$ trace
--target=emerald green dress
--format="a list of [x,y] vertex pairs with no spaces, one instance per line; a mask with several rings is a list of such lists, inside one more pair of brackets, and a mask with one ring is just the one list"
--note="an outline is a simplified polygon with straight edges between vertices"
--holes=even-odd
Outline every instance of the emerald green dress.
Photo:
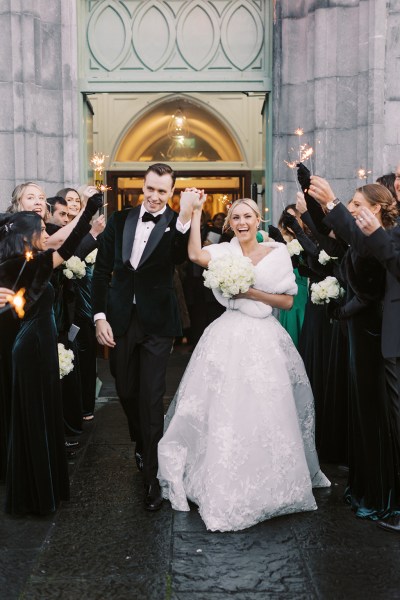
[[294,272],[298,288],[298,292],[294,299],[292,308],[288,311],[284,310],[280,310],[279,321],[289,334],[297,348],[303,323],[305,310],[308,294],[308,278],[300,275],[298,269],[295,267]]

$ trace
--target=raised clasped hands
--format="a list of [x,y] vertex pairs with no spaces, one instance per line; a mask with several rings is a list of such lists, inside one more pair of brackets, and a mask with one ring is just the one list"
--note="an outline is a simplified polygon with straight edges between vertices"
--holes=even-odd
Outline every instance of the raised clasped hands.
[[308,190],[308,194],[318,201],[322,206],[324,206],[335,199],[335,195],[332,190],[327,180],[321,177],[314,175],[312,175],[310,179],[311,180],[311,184]]
[[356,218],[356,223],[357,225],[364,235],[369,236],[382,226],[381,224],[375,215],[367,208],[362,208]]
[[197,210],[201,210],[208,195],[203,191],[193,187],[191,188],[186,188],[184,192],[181,192],[180,203],[180,209],[186,211],[192,213]]

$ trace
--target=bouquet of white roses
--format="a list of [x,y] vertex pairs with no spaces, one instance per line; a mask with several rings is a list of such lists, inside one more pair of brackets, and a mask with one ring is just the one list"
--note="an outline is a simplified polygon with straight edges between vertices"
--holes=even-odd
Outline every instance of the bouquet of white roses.
[[67,350],[62,343],[58,343],[59,372],[60,379],[61,379],[72,371],[74,367],[74,354],[72,350]]
[[296,238],[294,238],[294,239],[287,243],[286,246],[290,256],[296,255],[300,255],[300,254],[303,250],[302,246]]
[[96,248],[85,257],[85,262],[88,264],[94,264],[96,260],[98,249]]
[[311,286],[311,301],[315,304],[326,304],[333,300],[337,300],[344,296],[344,289],[340,285],[337,279],[332,276],[328,276],[323,280],[317,283],[313,283]]
[[212,289],[219,289],[223,297],[230,298],[237,294],[246,292],[255,281],[255,274],[253,265],[251,261],[248,257],[229,254],[217,259],[213,259],[209,262],[208,269],[203,274],[205,286]]
[[71,258],[64,262],[64,266],[63,273],[68,279],[83,278],[86,274],[86,266],[85,262],[80,259],[76,256],[72,256]]
[[319,254],[318,261],[320,264],[325,265],[330,261],[333,260],[337,260],[338,257],[332,257],[329,255],[323,250],[321,250]]

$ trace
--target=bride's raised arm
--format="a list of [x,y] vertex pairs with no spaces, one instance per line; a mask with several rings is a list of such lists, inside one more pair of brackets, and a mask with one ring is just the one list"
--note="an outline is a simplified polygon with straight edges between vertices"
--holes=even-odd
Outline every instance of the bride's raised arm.
[[188,254],[191,261],[203,267],[207,267],[211,259],[210,253],[206,250],[202,249],[201,236],[201,220],[202,208],[207,196],[204,194],[204,190],[187,190],[181,193],[181,198],[180,200],[181,206],[187,204],[191,204],[192,208],[191,226],[188,247]]

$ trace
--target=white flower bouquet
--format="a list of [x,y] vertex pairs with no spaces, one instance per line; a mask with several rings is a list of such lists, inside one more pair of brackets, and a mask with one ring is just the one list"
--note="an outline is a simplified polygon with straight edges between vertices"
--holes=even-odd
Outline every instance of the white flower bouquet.
[[300,255],[300,254],[303,250],[302,246],[296,238],[293,239],[286,244],[286,247],[291,257],[294,255]]
[[328,304],[332,300],[338,300],[344,295],[345,291],[340,285],[337,279],[332,276],[328,276],[323,280],[317,283],[313,283],[311,286],[311,301],[315,304]]
[[255,283],[255,274],[253,265],[250,259],[247,257],[229,254],[220,258],[214,259],[209,262],[208,268],[203,274],[205,286],[211,289],[217,289],[221,292],[223,297],[229,298],[240,293],[244,293]]
[[86,263],[80,259],[76,256],[72,256],[71,258],[64,262],[64,266],[63,273],[68,279],[79,279],[83,278],[86,274]]
[[318,262],[323,265],[325,265],[329,262],[335,260],[337,260],[338,257],[332,257],[329,255],[323,250],[321,250],[318,257]]
[[98,249],[96,248],[85,257],[85,262],[88,264],[94,264],[96,260],[97,256]]
[[67,350],[62,343],[58,343],[59,372],[60,379],[61,379],[73,370],[74,366],[74,354],[72,350]]

